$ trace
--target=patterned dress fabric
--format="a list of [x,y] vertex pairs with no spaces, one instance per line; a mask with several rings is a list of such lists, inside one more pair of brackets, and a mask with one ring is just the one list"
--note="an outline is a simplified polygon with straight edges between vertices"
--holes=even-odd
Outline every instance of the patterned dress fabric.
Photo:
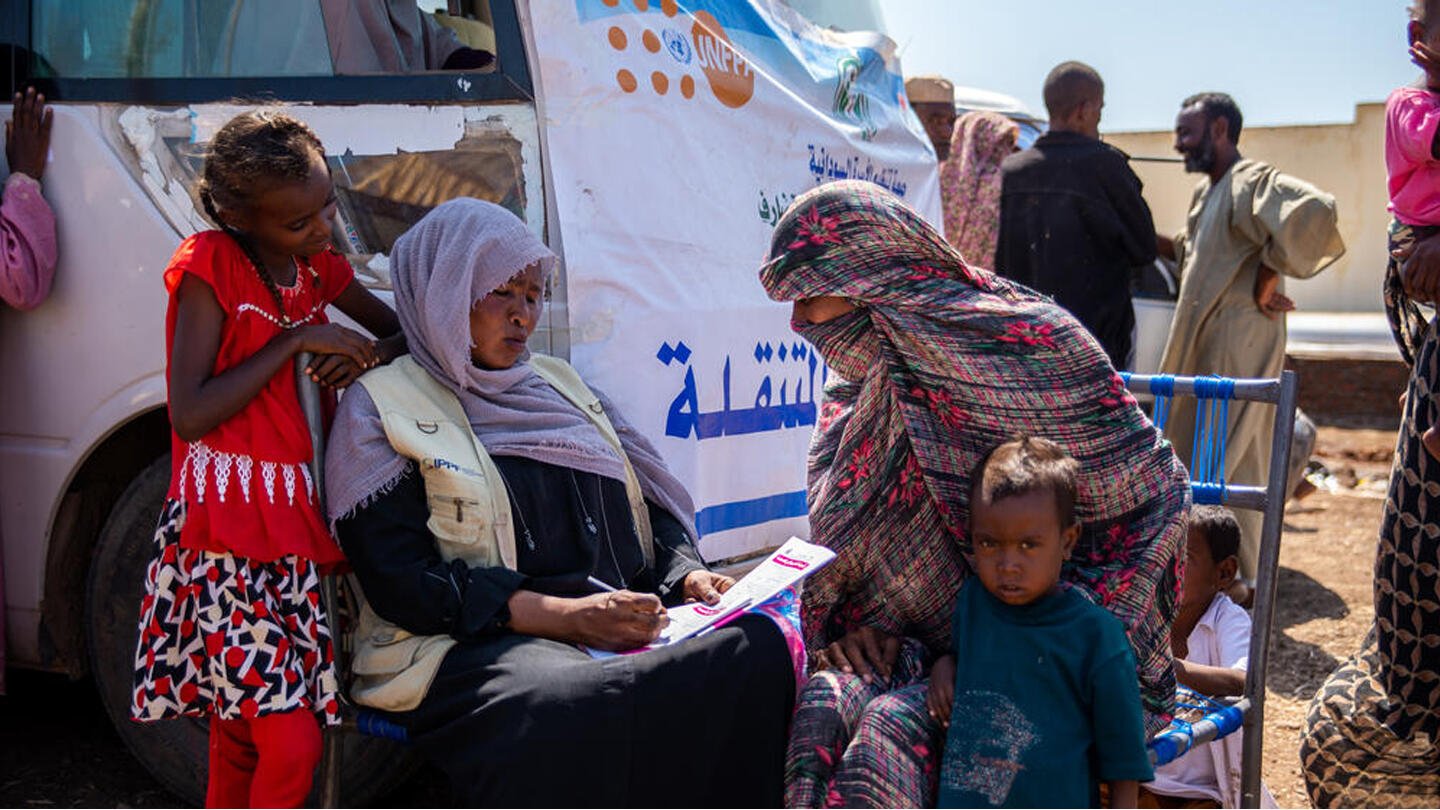
[[[1123,620],[1136,653],[1148,731],[1164,727],[1175,695],[1168,636],[1176,602],[1189,497],[1188,476],[1166,442],[1142,413],[1094,339],[1074,318],[1042,295],[966,264],[938,232],[899,200],[869,183],[846,181],[818,188],[797,200],[778,226],[760,280],[775,301],[838,295],[857,305],[857,310],[821,324],[792,323],[824,356],[831,375],[808,461],[811,538],[838,551],[838,559],[805,583],[801,617],[810,654],[862,625],[917,639],[933,652],[947,649],[953,601],[969,569],[963,554],[971,472],[986,451],[1020,432],[1043,436],[1061,443],[1082,465],[1077,512],[1085,528],[1062,579]],[[791,757],[816,755],[791,745]]]
[[[1374,588],[1375,622],[1357,654],[1341,664],[1319,689],[1312,702],[1301,747],[1302,767],[1311,801],[1317,807],[1440,807],[1440,750],[1434,745],[1440,730],[1440,575],[1436,565],[1440,542],[1440,463],[1428,454],[1419,438],[1436,421],[1436,386],[1440,381],[1440,352],[1433,320],[1427,324],[1416,304],[1404,294],[1398,262],[1390,260],[1383,290],[1388,315],[1402,355],[1412,365],[1400,433],[1377,545]],[[1440,228],[1395,226],[1391,230],[1391,249],[1440,232]]]
[[[329,627],[321,605],[317,567],[341,563],[344,558],[319,511],[319,495],[306,465],[311,459],[310,431],[300,408],[292,366],[287,362],[243,408],[196,441],[186,442],[172,432],[171,482],[157,529],[140,615],[131,717],[144,721],[213,714],[226,721],[303,709],[314,711],[324,723],[338,723],[337,680]],[[204,282],[225,314],[213,372],[218,375],[244,362],[286,329],[327,322],[325,310],[354,278],[347,261],[331,250],[297,260],[294,285],[279,287],[282,310],[237,242],[222,231],[206,231],[187,238],[174,253],[163,277],[170,296],[166,325],[167,357],[175,339],[178,291],[186,276]]]
[[988,269],[994,269],[1000,223],[1000,208],[1002,184],[1001,163],[1015,150],[1019,133],[1018,124],[1003,115],[986,111],[971,111],[958,116],[954,126],[948,159],[939,166],[945,236],[967,262]]
[[213,713],[226,721],[306,708],[321,714],[330,725],[338,723],[337,682],[330,632],[319,599],[319,575],[314,564],[293,555],[269,563],[182,547],[179,538],[186,511],[181,501],[167,501],[155,538],[155,554],[146,572],[146,594],[142,599],[132,718],[146,721]]

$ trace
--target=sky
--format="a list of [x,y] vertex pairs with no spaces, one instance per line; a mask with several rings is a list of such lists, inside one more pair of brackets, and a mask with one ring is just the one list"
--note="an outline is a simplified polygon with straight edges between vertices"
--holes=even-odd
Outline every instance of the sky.
[[1170,129],[1181,99],[1197,91],[1218,90],[1230,93],[1240,105],[1247,126],[1349,122],[1357,102],[1383,101],[1393,88],[1412,82],[1420,73],[1407,58],[1407,0],[1134,0],[878,0],[889,33],[896,43],[905,75],[940,73],[958,84],[1011,94],[1044,118],[1041,88],[1046,73],[1057,63],[1074,58],[1098,69],[1107,86],[1101,131]]

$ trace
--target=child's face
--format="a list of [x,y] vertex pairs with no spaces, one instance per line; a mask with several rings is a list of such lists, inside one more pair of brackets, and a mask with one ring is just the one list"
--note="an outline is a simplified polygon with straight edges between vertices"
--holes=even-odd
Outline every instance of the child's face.
[[1440,24],[1434,24],[1427,26],[1417,21],[1412,20],[1408,25],[1407,34],[1409,42],[1411,45],[1422,42],[1433,49],[1440,49]]
[[1058,582],[1062,566],[1079,536],[1079,523],[1061,527],[1054,494],[1048,491],[1037,491],[989,502],[977,497],[971,503],[971,532],[974,567],[985,589],[1002,602],[1012,605],[1024,605],[1035,601],[1049,592]]
[[232,225],[251,237],[268,260],[273,256],[311,256],[324,250],[330,243],[332,222],[335,214],[336,200],[332,182],[323,157],[317,154],[313,160],[308,177],[303,180],[282,183],[257,194],[251,205],[229,217]]
[[1181,607],[1203,608],[1208,607],[1215,594],[1229,587],[1237,573],[1238,561],[1234,555],[1217,562],[1213,559],[1207,539],[1200,529],[1192,527],[1188,532],[1185,571],[1182,583]]

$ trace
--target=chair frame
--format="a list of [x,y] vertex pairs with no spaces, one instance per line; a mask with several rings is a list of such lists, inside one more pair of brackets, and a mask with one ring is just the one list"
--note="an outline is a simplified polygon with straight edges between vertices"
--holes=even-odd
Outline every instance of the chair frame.
[[[305,369],[311,365],[314,355],[303,351],[294,357],[294,370],[299,403],[310,433],[312,453],[309,468],[317,493],[317,501],[323,516],[325,508],[325,467],[324,463],[325,437],[323,429],[320,387],[305,375]],[[318,798],[321,807],[334,808],[340,805],[340,770],[342,755],[341,729],[325,728],[323,738],[322,758],[319,769],[320,794]],[[321,576],[321,606],[332,623],[332,644],[336,655],[343,655],[343,641],[334,622],[340,600],[335,576]],[[343,704],[347,699],[342,690],[340,698]]]
[[[1224,485],[1218,490],[1220,504],[1263,512],[1252,628],[1244,696],[1239,704],[1243,710],[1242,808],[1260,807],[1266,682],[1278,580],[1278,564],[1295,415],[1298,401],[1298,380],[1294,372],[1286,370],[1275,379],[1234,379],[1232,399],[1274,404],[1270,464],[1265,485]],[[1203,389],[1210,378],[1161,375],[1122,375],[1131,391],[1150,393],[1158,396],[1197,395],[1197,379]],[[1204,496],[1203,502],[1213,502],[1214,488],[1201,489],[1202,485],[1192,484],[1192,492]],[[1209,742],[1197,735],[1196,742]]]

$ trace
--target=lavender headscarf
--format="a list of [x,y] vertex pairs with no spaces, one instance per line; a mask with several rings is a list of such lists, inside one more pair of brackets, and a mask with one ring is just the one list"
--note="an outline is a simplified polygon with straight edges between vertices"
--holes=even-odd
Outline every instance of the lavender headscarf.
[[[516,217],[502,206],[464,197],[437,206],[396,241],[391,259],[396,311],[415,361],[458,397],[477,436],[491,455],[518,456],[625,481],[624,464],[590,419],[535,373],[528,363],[528,353],[510,369],[484,370],[472,364],[469,313],[475,303],[536,262],[547,277],[556,264],[556,256]],[[332,521],[350,514],[399,480],[408,462],[391,448],[373,403],[362,387],[354,386],[343,397],[330,437],[326,461],[327,510]],[[694,539],[692,500],[649,441],[620,416],[607,396],[597,391],[647,498],[676,516]]]

